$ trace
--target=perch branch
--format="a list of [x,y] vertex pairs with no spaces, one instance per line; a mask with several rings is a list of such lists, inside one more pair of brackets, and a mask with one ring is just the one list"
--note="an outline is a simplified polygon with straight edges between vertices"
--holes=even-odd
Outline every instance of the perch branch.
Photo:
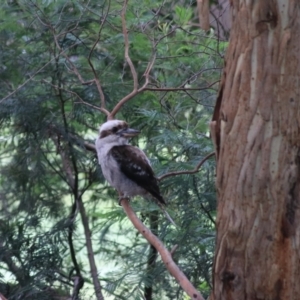
[[205,161],[216,154],[215,153],[214,151],[203,158],[196,166],[193,170],[176,171],[168,173],[165,174],[157,178],[160,181],[165,178],[178,175],[189,174],[193,174],[197,173]]
[[171,254],[165,247],[161,241],[146,227],[136,215],[130,206],[127,199],[121,199],[120,202],[124,210],[128,217],[135,227],[144,237],[148,242],[156,248],[160,255],[166,267],[169,272],[176,280],[180,285],[185,292],[193,299],[198,300],[204,300],[204,299],[200,292],[196,290],[196,289],[184,274],[175,263],[172,258]]

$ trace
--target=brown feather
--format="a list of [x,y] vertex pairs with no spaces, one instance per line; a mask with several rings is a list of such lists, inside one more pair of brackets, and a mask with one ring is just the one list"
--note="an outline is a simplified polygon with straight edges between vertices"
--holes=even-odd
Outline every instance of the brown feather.
[[119,146],[115,146],[110,150],[112,155],[120,166],[120,170],[131,180],[151,194],[155,198],[162,204],[166,206],[166,203],[162,196],[161,196],[157,180],[146,156],[141,150],[133,146],[129,145],[121,145]]

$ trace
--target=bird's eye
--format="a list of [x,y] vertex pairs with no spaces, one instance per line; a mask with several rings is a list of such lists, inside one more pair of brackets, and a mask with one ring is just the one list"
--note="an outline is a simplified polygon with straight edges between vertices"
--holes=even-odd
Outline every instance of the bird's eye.
[[117,127],[113,127],[112,130],[113,133],[115,133],[119,130],[118,129]]

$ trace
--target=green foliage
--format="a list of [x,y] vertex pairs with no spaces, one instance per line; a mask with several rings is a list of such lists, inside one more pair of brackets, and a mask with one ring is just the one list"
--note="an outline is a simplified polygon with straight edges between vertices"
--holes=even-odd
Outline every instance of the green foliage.
[[[122,1],[6,0],[0,4],[0,115],[1,132],[0,157],[1,214],[0,219],[0,292],[11,299],[68,299],[74,288],[75,276],[82,276],[86,282],[77,299],[96,299],[88,261],[86,241],[89,237],[83,228],[82,215],[73,204],[82,200],[88,217],[99,279],[108,299],[143,299],[146,288],[152,289],[152,299],[185,299],[184,293],[167,272],[158,256],[150,267],[151,247],[134,229],[117,203],[117,193],[105,183],[94,152],[88,150],[87,143],[93,144],[100,124],[105,121],[105,116],[95,108],[101,105],[99,91],[92,80],[96,77],[100,81],[108,110],[112,109],[121,99],[132,91],[133,81],[130,69],[124,57],[124,39],[121,22]],[[144,81],[144,73],[150,59],[156,57],[150,76],[149,89],[138,95],[123,106],[117,117],[128,121],[133,128],[141,129],[142,133],[133,143],[145,149],[158,176],[172,171],[191,170],[213,149],[208,134],[208,123],[211,118],[226,43],[221,43],[212,35],[207,35],[194,25],[196,8],[187,1],[129,1],[126,14],[126,22],[129,35],[129,54],[135,67],[141,86]],[[156,205],[145,199],[132,200],[132,206],[145,223],[153,229],[168,248],[178,245],[174,259],[192,282],[205,296],[209,294],[214,241],[215,192],[214,187],[214,161],[209,159],[195,175],[171,176],[160,181],[162,193],[169,204],[167,209],[178,225],[176,229],[170,225]],[[72,255],[72,244],[75,251],[77,266]]]

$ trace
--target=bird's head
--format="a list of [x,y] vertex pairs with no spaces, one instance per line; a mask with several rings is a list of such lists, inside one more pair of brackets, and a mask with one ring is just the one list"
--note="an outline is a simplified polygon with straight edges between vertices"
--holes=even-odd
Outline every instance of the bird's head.
[[140,131],[130,128],[126,122],[121,120],[111,120],[101,125],[99,133],[100,140],[105,138],[108,137],[113,140],[123,139],[128,140],[128,139],[137,135],[141,132]]

